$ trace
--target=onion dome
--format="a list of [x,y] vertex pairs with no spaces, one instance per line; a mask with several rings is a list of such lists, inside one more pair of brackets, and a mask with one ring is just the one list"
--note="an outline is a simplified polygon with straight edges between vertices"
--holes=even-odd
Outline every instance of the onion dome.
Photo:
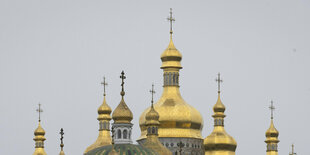
[[123,98],[123,96],[119,105],[117,107],[113,112],[112,117],[114,121],[114,123],[130,123],[133,118],[133,115],[131,111],[126,104]]
[[125,96],[124,87],[124,79],[127,78],[123,75],[125,74],[123,70],[120,77],[122,80],[122,85],[121,83],[122,88],[121,95],[122,96],[121,100],[119,104],[113,112],[112,117],[114,121],[114,123],[131,123],[132,118],[133,120],[133,115],[131,111],[127,105],[126,104],[124,100],[124,94]]
[[216,154],[220,152],[224,154],[234,155],[237,145],[237,143],[234,138],[227,133],[224,128],[224,118],[226,117],[224,113],[225,111],[225,107],[221,100],[220,95],[220,82],[223,82],[220,78],[220,74],[218,74],[218,79],[215,80],[219,83],[218,97],[217,101],[213,108],[214,113],[212,116],[214,119],[214,129],[211,134],[204,139],[204,143],[205,155],[211,155]]
[[275,107],[273,105],[273,101],[271,101],[271,106],[269,107],[271,111],[271,121],[269,129],[267,130],[265,134],[266,138],[265,142],[267,145],[267,155],[278,155],[278,147],[279,139],[278,141],[279,132],[275,127],[273,121],[273,112],[275,109]]
[[98,112],[98,116],[97,120],[99,121],[99,134],[97,140],[84,151],[84,154],[96,148],[107,145],[111,145],[112,137],[111,139],[110,130],[110,123],[111,117],[110,115],[112,111],[109,105],[107,104],[106,97],[105,87],[107,84],[105,81],[105,77],[104,80],[101,84],[104,86],[104,95],[103,102],[100,106],[97,111]]
[[147,114],[146,115],[146,125],[159,125],[159,115],[157,111],[156,112],[153,106],[153,103],[151,107],[151,108]]
[[168,68],[176,68],[181,69],[182,67],[181,65],[182,55],[176,48],[174,44],[172,38],[172,34],[170,37],[170,42],[167,48],[161,55],[162,64],[161,68],[163,69]]
[[137,155],[143,155],[141,154],[150,155],[158,155],[156,152],[150,149],[144,147],[140,145],[128,144],[115,144],[113,149],[112,145],[103,146],[90,151],[85,154],[86,155],[130,155],[128,154]]

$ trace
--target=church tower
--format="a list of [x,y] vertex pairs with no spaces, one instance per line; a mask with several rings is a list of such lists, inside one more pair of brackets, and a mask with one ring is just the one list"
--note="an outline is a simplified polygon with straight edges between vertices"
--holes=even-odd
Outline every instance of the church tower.
[[103,82],[101,83],[103,86],[104,87],[103,102],[96,112],[98,112],[98,116],[97,120],[99,121],[99,134],[97,139],[94,144],[90,145],[84,152],[84,154],[94,149],[102,146],[109,145],[111,144],[110,127],[110,123],[111,117],[110,115],[112,111],[106,101],[106,88],[107,84],[104,76]]
[[41,104],[39,104],[39,109],[38,107],[37,111],[39,114],[39,123],[37,128],[34,132],[35,137],[34,138],[33,140],[35,141],[35,153],[34,151],[33,155],[47,155],[44,149],[44,141],[47,139],[43,136],[45,136],[45,130],[42,128],[41,123],[41,114],[43,111],[41,108]]
[[[173,153],[179,152],[180,148],[178,147],[178,143],[184,143],[184,147],[181,154],[202,154],[203,152],[203,140],[201,135],[201,131],[203,127],[203,120],[200,112],[184,101],[179,90],[180,85],[179,76],[180,76],[179,72],[182,67],[181,65],[182,55],[176,48],[173,42],[172,37],[173,33],[172,28],[172,24],[175,20],[172,16],[172,10],[170,10],[170,17],[167,18],[170,22],[170,42],[166,50],[162,53],[161,58],[162,64],[161,69],[163,69],[163,92],[161,98],[154,105],[154,109],[158,112],[159,116],[159,124],[158,133],[159,139],[163,145],[169,149]],[[150,110],[152,108],[147,108],[141,115],[139,121],[141,132],[141,137],[137,140],[139,144],[143,144],[147,137],[147,126],[146,115]]]
[[112,117],[114,121],[113,125],[114,133],[114,143],[117,144],[132,144],[131,135],[133,123],[132,125],[131,120],[133,119],[133,115],[131,111],[127,105],[126,104],[124,100],[125,91],[124,90],[124,79],[126,79],[124,71],[122,71],[121,74],[120,78],[122,79],[122,85],[121,83],[122,88],[121,93],[120,93],[122,97],[120,102],[116,109],[113,112]]
[[275,109],[275,107],[273,105],[273,101],[271,101],[271,104],[269,108],[270,108],[271,112],[271,123],[269,128],[266,132],[266,138],[265,142],[267,145],[267,155],[278,155],[278,145],[279,141],[278,139],[279,133],[275,127],[273,121],[273,112]]
[[214,118],[214,129],[210,135],[206,138],[204,139],[204,143],[205,155],[235,155],[235,151],[237,146],[235,139],[228,134],[226,132],[224,128],[224,120],[225,116],[224,111],[225,113],[225,107],[221,100],[220,95],[220,84],[222,81],[220,77],[220,74],[218,74],[218,78],[216,80],[218,83],[218,98],[216,103],[213,108],[214,113],[215,114],[211,116]]

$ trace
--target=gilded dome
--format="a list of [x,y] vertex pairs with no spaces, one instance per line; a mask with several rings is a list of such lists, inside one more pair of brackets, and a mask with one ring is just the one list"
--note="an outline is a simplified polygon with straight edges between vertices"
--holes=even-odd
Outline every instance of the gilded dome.
[[34,135],[37,136],[44,136],[45,135],[45,131],[42,127],[40,121],[39,124],[37,128],[34,132]]
[[269,129],[267,130],[265,135],[267,136],[265,137],[278,137],[279,136],[279,132],[278,131],[275,127],[273,122],[273,118],[271,121],[271,123]]
[[99,116],[101,114],[106,114],[110,115],[112,111],[109,105],[107,104],[105,96],[104,95],[104,99],[103,102],[99,108],[98,107],[98,112]]
[[156,124],[154,125],[159,125],[159,120],[158,122],[159,118],[159,115],[157,111],[154,111],[156,110],[152,107],[154,106],[152,105],[150,110],[149,111],[146,115],[146,125],[152,125]]
[[112,117],[114,121],[114,123],[130,123],[133,118],[133,115],[131,111],[126,104],[123,98],[123,96],[119,105],[117,107],[113,112]]
[[170,39],[170,42],[167,48],[161,55],[162,64],[161,68],[163,69],[165,68],[172,67],[181,69],[182,68],[181,66],[182,54],[178,51],[174,45],[173,41],[172,40],[172,36]]

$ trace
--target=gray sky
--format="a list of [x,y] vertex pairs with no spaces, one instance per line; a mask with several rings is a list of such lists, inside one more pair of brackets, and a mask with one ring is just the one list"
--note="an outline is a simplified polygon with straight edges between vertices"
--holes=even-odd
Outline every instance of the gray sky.
[[238,141],[237,155],[265,155],[265,133],[270,123],[270,114],[268,107],[272,98],[276,106],[275,117],[275,126],[280,131],[279,155],[288,154],[291,144],[295,143],[297,153],[301,155],[310,154],[308,146],[309,142],[310,75],[309,71],[310,45],[310,0],[240,0],[179,1],[166,0],[153,2],[131,1],[75,0],[0,0],[0,121],[1,125],[0,154],[32,154],[34,150],[33,132],[37,126],[38,115],[35,110],[41,101],[44,112],[42,116],[42,125],[46,132],[45,150],[50,155],[59,153],[59,131],[62,126],[65,131],[65,153],[73,155],[82,154],[86,148],[96,140],[98,133],[97,109],[102,102],[103,89],[100,83],[104,74],[109,84],[107,91],[107,103],[114,109],[120,101],[120,72],[124,69],[127,77],[125,85],[126,94],[125,99],[134,114],[134,126],[133,139],[136,140],[140,134],[138,123],[139,116],[150,104],[150,95],[149,90],[153,81],[157,92],[154,98],[159,99],[162,91],[162,75],[160,55],[169,44],[169,25],[165,18],[169,15],[169,8],[173,7],[176,20],[174,27],[174,41],[176,46],[183,55],[180,83],[181,92],[185,100],[200,111],[204,119],[203,137],[209,135],[213,129],[212,108],[217,99],[216,74],[221,71],[224,81],[222,88],[222,100],[226,107],[225,129]]

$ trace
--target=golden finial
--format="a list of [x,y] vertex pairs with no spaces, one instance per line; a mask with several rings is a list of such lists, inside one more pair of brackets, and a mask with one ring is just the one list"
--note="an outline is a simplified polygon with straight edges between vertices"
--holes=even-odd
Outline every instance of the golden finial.
[[294,153],[294,144],[290,145],[292,146],[292,152],[288,155],[296,155],[298,154]]
[[63,151],[64,143],[63,145],[63,140],[64,136],[63,138],[64,132],[62,127],[59,134],[61,135],[60,141],[61,139],[61,145],[60,143],[61,151]]
[[102,84],[104,88],[104,96],[106,96],[106,85],[107,87],[108,83],[106,83],[105,79],[107,78],[103,77],[103,82],[101,82],[101,86]]
[[154,103],[153,97],[156,92],[155,92],[154,88],[154,84],[152,84],[152,90],[151,88],[150,92],[152,95],[152,101],[151,99],[152,106],[153,108],[153,101]]
[[126,79],[126,76],[124,76],[125,74],[123,70],[121,73],[120,79],[121,78],[122,79],[121,88],[122,86],[121,96],[123,97],[125,95],[124,88],[124,79]]
[[39,113],[39,122],[41,122],[41,114],[43,111],[41,108],[41,104],[39,102],[38,106],[39,104],[39,108],[35,110]]
[[273,113],[275,109],[275,108],[273,104],[273,100],[271,100],[271,106],[270,104],[269,108],[271,111],[271,119],[273,119]]
[[220,85],[223,81],[220,76],[220,73],[218,73],[218,77],[214,80],[218,83],[218,93],[220,93]]
[[170,23],[170,33],[172,37],[173,32],[172,28],[172,24],[175,20],[172,15],[173,14],[172,9],[171,7],[170,10],[170,15],[171,16],[167,17],[167,19]]

